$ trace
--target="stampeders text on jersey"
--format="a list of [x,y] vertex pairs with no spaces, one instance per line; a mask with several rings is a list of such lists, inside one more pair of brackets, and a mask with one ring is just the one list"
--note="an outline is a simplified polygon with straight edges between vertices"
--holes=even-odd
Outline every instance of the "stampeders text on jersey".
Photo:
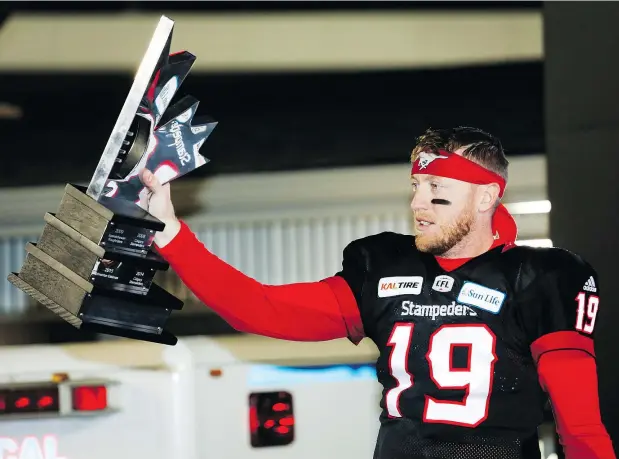
[[401,316],[405,316],[428,317],[435,321],[437,317],[448,317],[453,316],[458,317],[471,316],[477,316],[476,312],[467,306],[459,304],[454,301],[447,305],[428,305],[416,304],[411,301],[406,300],[402,302],[401,309],[402,307]]

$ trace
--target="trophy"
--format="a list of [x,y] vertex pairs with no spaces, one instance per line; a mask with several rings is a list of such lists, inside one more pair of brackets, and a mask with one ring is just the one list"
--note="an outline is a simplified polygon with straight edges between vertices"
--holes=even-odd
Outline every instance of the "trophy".
[[167,262],[152,249],[154,234],[164,229],[165,224],[145,211],[148,192],[138,175],[146,167],[164,184],[205,164],[208,160],[198,151],[218,123],[209,119],[194,117],[199,102],[191,96],[185,96],[171,105],[172,100],[195,61],[195,56],[186,51],[169,54],[174,21],[162,16],[140,65],[130,90],[88,187],[67,184],[57,212],[44,215],[45,226],[37,243],[27,243],[26,258],[19,273],[11,273],[7,280],[78,329],[170,345],[176,344],[177,338],[164,328],[173,310],[182,310],[183,303],[152,281],[156,272],[169,269]]

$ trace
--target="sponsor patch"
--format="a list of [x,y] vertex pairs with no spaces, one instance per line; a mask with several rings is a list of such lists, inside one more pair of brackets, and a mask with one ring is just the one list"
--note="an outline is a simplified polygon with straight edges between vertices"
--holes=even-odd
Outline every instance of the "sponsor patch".
[[402,295],[418,295],[421,293],[423,282],[423,276],[412,276],[404,277],[398,276],[396,277],[389,277],[381,278],[378,283],[378,297],[390,297]]
[[500,291],[496,290],[471,282],[466,281],[459,293],[457,300],[458,303],[466,304],[495,314],[498,314],[505,300],[506,294]]

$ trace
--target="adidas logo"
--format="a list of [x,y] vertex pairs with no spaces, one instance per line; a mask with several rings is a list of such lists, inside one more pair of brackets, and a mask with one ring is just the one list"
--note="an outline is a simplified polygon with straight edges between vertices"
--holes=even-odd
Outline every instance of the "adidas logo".
[[596,287],[595,282],[592,276],[586,281],[586,282],[583,287],[583,290],[591,292],[597,292],[597,288]]

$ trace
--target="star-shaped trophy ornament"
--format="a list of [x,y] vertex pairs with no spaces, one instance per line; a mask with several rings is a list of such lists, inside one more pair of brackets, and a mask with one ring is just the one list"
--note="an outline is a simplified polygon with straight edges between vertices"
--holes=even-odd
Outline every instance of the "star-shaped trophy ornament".
[[156,73],[143,97],[138,110],[117,157],[104,190],[104,196],[129,200],[144,206],[144,197],[148,193],[139,180],[139,172],[146,167],[155,174],[162,184],[186,174],[208,162],[206,158],[198,151],[218,123],[206,117],[195,117],[200,102],[192,96],[186,95],[170,107],[170,104],[195,61],[195,56],[186,51],[169,55],[169,41],[164,54],[164,59],[160,60]]
[[170,18],[162,16],[136,74],[131,88],[90,182],[87,188],[68,183],[57,211],[44,216],[45,226],[37,243],[29,243],[26,247],[26,258],[19,273],[9,274],[9,281],[53,312],[77,328],[111,335],[172,345],[177,342],[177,338],[164,328],[172,311],[182,309],[184,303],[153,282],[156,271],[168,270],[168,264],[152,247],[155,233],[164,229],[165,224],[147,212],[148,191],[140,181],[139,173],[147,167],[165,184],[209,162],[199,151],[218,123],[206,117],[195,116],[200,102],[189,94],[172,103],[197,58],[187,51],[169,54],[174,23]]

